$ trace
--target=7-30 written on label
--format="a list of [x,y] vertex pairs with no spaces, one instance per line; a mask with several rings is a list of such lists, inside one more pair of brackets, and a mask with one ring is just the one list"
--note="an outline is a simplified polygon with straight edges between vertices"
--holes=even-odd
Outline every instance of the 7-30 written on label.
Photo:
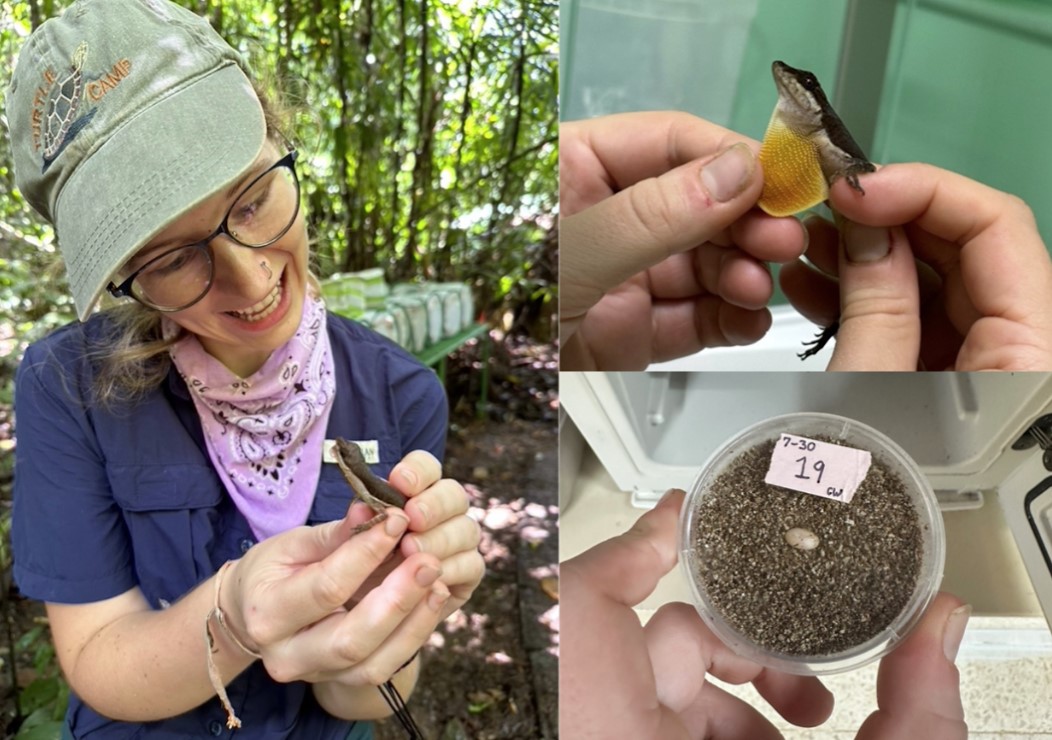
[[820,441],[800,436],[783,433],[776,442],[771,459],[771,464],[765,478],[766,483],[810,494],[838,500],[846,503],[850,501],[867,473],[871,463],[871,454],[867,451]]

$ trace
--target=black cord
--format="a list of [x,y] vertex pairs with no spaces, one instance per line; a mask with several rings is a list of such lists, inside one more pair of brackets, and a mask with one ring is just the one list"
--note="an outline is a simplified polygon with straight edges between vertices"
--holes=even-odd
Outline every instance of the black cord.
[[380,692],[407,734],[410,740],[423,740],[424,736],[422,732],[415,722],[402,697],[390,678],[382,685],[378,687]]

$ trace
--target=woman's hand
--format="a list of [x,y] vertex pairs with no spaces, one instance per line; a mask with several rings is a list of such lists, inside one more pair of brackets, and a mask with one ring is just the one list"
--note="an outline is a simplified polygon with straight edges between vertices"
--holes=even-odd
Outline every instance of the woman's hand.
[[830,370],[1051,370],[1052,362],[1052,264],[1029,207],[1019,199],[949,171],[922,164],[894,164],[864,176],[865,197],[838,181],[829,194],[833,207],[849,220],[841,239],[833,225],[819,219],[808,220],[810,239],[807,257],[814,267],[798,262],[783,267],[779,278],[786,296],[802,314],[825,326],[839,315],[841,323]]
[[387,520],[353,536],[352,529],[374,515],[364,504],[355,503],[343,520],[313,527],[300,527],[253,546],[230,573],[222,594],[233,627],[262,655],[268,670],[276,680],[335,681],[352,685],[380,684],[420,649],[440,621],[466,602],[482,578],[483,562],[478,552],[479,526],[464,514],[469,506],[466,493],[456,481],[441,478],[441,464],[428,453],[415,450],[393,468],[389,482],[409,498],[405,511],[389,507]]
[[390,475],[389,482],[409,499],[404,510],[410,519],[409,530],[401,543],[400,552],[407,558],[422,552],[435,557],[441,562],[441,582],[449,589],[451,596],[443,611],[444,616],[451,614],[462,606],[470,597],[481,581],[485,570],[484,562],[479,552],[480,532],[478,523],[466,515],[469,507],[469,499],[462,485],[455,480],[441,478],[441,463],[426,451],[413,451],[395,466]]
[[352,685],[376,685],[386,680],[422,646],[441,619],[441,611],[450,593],[438,580],[442,568],[436,557],[421,552],[405,559],[351,608],[344,606],[394,550],[410,521],[401,510],[387,509],[388,519],[368,530],[352,535],[353,528],[370,515],[356,504],[343,520],[312,527],[300,527],[264,541],[250,549],[231,571],[221,590],[221,603],[234,631],[262,655],[267,670],[277,681],[325,681],[337,679]]
[[561,367],[565,370],[643,370],[651,363],[693,353],[707,347],[748,344],[763,336],[772,322],[767,306],[774,284],[764,261],[786,262],[797,258],[804,250],[806,233],[793,218],[773,218],[753,208],[762,190],[762,171],[756,159],[759,143],[685,113],[653,112],[625,114],[563,124],[560,130],[560,289]]
[[[392,469],[388,482],[409,499],[404,510],[410,521],[409,530],[403,538],[400,546],[364,583],[348,604],[349,608],[377,585],[405,558],[415,553],[426,552],[441,560],[443,575],[441,581],[451,590],[452,596],[444,611],[445,617],[453,613],[469,599],[484,574],[484,563],[478,551],[480,536],[478,524],[466,515],[469,505],[467,494],[456,480],[441,478],[441,464],[429,452],[418,450],[410,453]],[[372,511],[363,505],[358,512],[357,505],[350,515],[355,523],[362,523],[372,516]]]

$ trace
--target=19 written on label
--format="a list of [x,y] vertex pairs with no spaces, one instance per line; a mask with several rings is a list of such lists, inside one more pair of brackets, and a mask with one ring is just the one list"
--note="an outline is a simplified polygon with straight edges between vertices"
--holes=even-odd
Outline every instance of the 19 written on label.
[[[808,452],[814,452],[817,445],[816,441],[803,438],[794,438],[788,435],[784,435],[781,439],[785,447],[795,447]],[[800,464],[800,472],[793,477],[803,480],[811,480],[811,476],[807,475],[808,467],[808,457],[804,456],[793,461]],[[811,462],[811,467],[817,474],[816,483],[821,484],[822,480],[822,475],[826,467],[824,460],[818,459]],[[843,498],[843,488],[838,488],[834,486],[826,487],[826,495],[835,498]]]
[[868,471],[871,461],[871,454],[867,451],[783,433],[775,445],[765,482],[798,491],[845,502],[849,502]]

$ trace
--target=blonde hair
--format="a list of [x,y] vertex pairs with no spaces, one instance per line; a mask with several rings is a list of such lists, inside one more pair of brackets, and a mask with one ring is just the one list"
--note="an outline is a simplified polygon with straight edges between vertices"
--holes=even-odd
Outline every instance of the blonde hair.
[[[180,326],[172,336],[164,337],[162,331],[162,313],[134,301],[114,305],[104,311],[107,321],[107,330],[88,348],[88,359],[94,363],[96,369],[92,391],[92,401],[105,408],[134,403],[161,385],[171,369],[169,348],[190,334]],[[287,140],[283,132],[294,114],[274,85],[272,94],[264,90],[257,81],[256,92],[263,109],[269,138],[276,143],[283,143]],[[320,284],[315,276],[309,272],[308,283],[313,292],[320,296]]]

